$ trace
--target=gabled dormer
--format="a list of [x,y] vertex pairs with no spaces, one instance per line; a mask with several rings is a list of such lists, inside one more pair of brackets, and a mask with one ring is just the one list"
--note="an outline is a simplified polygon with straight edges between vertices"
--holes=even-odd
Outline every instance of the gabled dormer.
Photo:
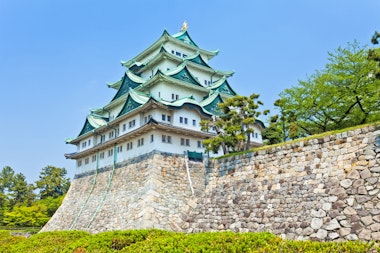
[[237,94],[231,87],[229,84],[226,76],[223,76],[222,78],[216,81],[210,86],[207,88],[210,89],[212,91],[214,91],[231,96],[233,96]]
[[172,70],[165,72],[165,76],[166,75],[179,80],[193,84],[197,86],[203,87],[200,83],[197,78],[192,75],[188,68],[186,64],[186,62],[184,62],[176,68]]
[[117,116],[118,117],[119,117],[128,113],[143,105],[148,101],[150,97],[140,92],[130,89],[129,92],[128,97],[124,103],[124,104],[121,110]]
[[147,81],[146,80],[140,77],[135,75],[130,71],[126,71],[121,81],[121,84],[118,90],[118,91],[114,97],[111,101],[113,101],[120,97],[129,92],[130,89],[133,89],[137,87],[143,83]]
[[215,115],[220,115],[221,113],[220,109],[218,106],[218,104],[223,102],[223,100],[219,93],[217,92],[213,92],[206,98],[202,101],[201,100],[200,105],[208,111]]

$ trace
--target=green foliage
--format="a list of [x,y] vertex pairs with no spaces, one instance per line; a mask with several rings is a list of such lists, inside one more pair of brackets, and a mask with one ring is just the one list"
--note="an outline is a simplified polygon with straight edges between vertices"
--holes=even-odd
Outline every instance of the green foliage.
[[[213,128],[216,132],[217,136],[210,138],[203,143],[205,147],[206,151],[211,151],[217,153],[221,146],[224,154],[246,150],[248,150],[251,146],[251,136],[254,132],[254,127],[257,117],[262,113],[258,111],[259,105],[264,104],[258,100],[259,95],[253,94],[249,97],[237,95],[227,99],[223,102],[218,104],[221,113],[211,121],[209,120],[204,120],[200,123],[202,131],[208,131]],[[263,114],[267,114],[266,110]]]
[[112,252],[199,252],[277,252],[287,253],[300,252],[306,253],[317,252],[353,252],[357,253],[366,252],[377,252],[380,248],[373,243],[369,243],[357,241],[337,242],[290,241],[266,232],[256,233],[210,232],[192,234],[178,233],[152,229],[154,230],[137,230],[117,231],[101,233],[92,235],[86,232],[80,231],[71,231],[47,232],[34,235],[28,239],[16,237],[11,237],[8,231],[4,232],[0,231],[0,252],[5,252],[14,253],[18,252],[27,253],[63,252],[67,253]]
[[44,253],[59,252],[63,252],[74,242],[82,238],[90,237],[89,233],[82,231],[54,231],[56,232],[40,233],[32,236],[26,240],[25,240],[20,243],[11,246],[8,252],[23,253]]
[[13,210],[8,212],[4,212],[4,224],[11,227],[24,226],[29,226],[33,227],[38,226],[42,226],[47,223],[50,218],[48,215],[47,208],[46,206],[39,203],[36,203],[30,207],[26,206],[15,206]]
[[380,120],[380,80],[375,78],[373,73],[376,69],[377,65],[374,61],[368,60],[368,52],[365,47],[361,46],[356,42],[350,43],[344,48],[340,47],[333,53],[329,53],[329,57],[325,69],[317,71],[306,80],[299,81],[298,85],[286,90],[280,94],[280,97],[283,113],[287,117],[287,122],[293,122],[298,128],[292,130],[297,138],[301,135],[309,135],[376,121]]
[[168,232],[156,230],[128,230],[124,231],[114,231],[95,234],[90,237],[81,238],[77,241],[66,248],[64,252],[77,252],[75,251],[84,252],[112,252],[119,251],[134,244],[138,242],[143,242],[164,234],[166,235]]
[[[377,63],[377,68],[374,73],[375,77],[378,79],[380,79],[380,48],[375,48],[377,49],[370,49],[368,53],[368,59],[371,60],[372,60]],[[380,34],[376,30],[371,40],[372,43],[375,44],[379,44]]]
[[59,168],[52,166],[48,166],[43,168],[40,174],[39,179],[36,183],[36,188],[40,190],[39,194],[40,200],[48,197],[58,197],[64,195],[68,190],[70,186],[70,179],[66,178],[67,172],[65,168]]

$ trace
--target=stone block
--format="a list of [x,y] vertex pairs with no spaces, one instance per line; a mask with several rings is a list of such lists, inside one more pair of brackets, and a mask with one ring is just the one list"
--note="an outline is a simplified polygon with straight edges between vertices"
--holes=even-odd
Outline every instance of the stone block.
[[363,229],[359,234],[358,236],[360,240],[367,240],[367,241],[371,240],[371,233],[372,233],[371,231],[367,229]]
[[369,216],[362,217],[361,220],[365,226],[367,226],[373,223],[374,222],[372,216],[369,215]]
[[339,234],[335,232],[330,233],[328,235],[328,239],[330,240],[334,240],[338,238],[339,236]]
[[348,241],[349,240],[355,241],[358,240],[358,236],[355,234],[350,234],[345,237]]
[[357,213],[354,208],[350,207],[352,206],[347,206],[343,211],[344,214],[352,216],[350,215],[354,215],[357,214]]
[[315,230],[310,227],[306,227],[308,228],[303,229],[302,234],[303,236],[307,236],[312,234],[314,231]]
[[332,219],[331,221],[323,226],[325,229],[330,231],[333,230],[337,229],[341,227],[339,223],[336,219]]
[[367,169],[365,169],[361,171],[360,174],[361,178],[364,179],[370,178],[372,175],[372,173]]
[[375,223],[370,226],[371,231],[375,232],[380,231],[380,223]]
[[326,212],[320,209],[318,210],[312,210],[311,212],[311,216],[314,217],[319,218],[326,217]]
[[359,179],[360,177],[360,172],[359,174],[358,170],[351,170],[347,175],[346,177],[349,179]]
[[340,237],[344,237],[349,234],[351,233],[351,228],[340,228],[339,231]]
[[376,241],[380,241],[380,232],[373,232],[375,233],[371,233],[371,236],[372,240]]
[[339,188],[334,188],[329,191],[329,194],[334,195],[339,195],[346,194],[346,190],[344,188],[338,187]]
[[321,228],[323,224],[323,220],[319,218],[312,218],[311,222],[310,227],[316,230]]
[[345,179],[341,181],[340,184],[343,188],[347,189],[348,188],[352,185],[352,180],[350,179]]

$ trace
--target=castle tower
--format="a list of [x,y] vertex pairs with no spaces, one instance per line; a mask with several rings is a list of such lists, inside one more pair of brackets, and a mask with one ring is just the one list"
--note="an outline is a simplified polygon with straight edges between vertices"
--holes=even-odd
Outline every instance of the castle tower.
[[[229,84],[228,79],[235,72],[216,70],[209,65],[209,61],[218,54],[218,51],[211,51],[200,48],[189,35],[186,21],[180,32],[172,35],[165,30],[159,39],[142,52],[132,59],[121,63],[126,69],[121,79],[108,85],[111,88],[116,90],[116,94],[108,104],[98,109],[91,110],[85,121],[84,126],[77,137],[66,141],[78,147],[76,152],[64,155],[68,158],[76,160],[76,174],[80,174],[122,162],[155,151],[182,154],[187,151],[204,153],[202,141],[215,135],[215,133],[201,131],[199,124],[201,120],[210,118],[218,113],[217,104],[227,98],[236,94]],[[258,145],[262,144],[261,133],[261,124],[257,124],[257,128],[251,139],[253,143]],[[221,151],[210,156],[222,155]]]

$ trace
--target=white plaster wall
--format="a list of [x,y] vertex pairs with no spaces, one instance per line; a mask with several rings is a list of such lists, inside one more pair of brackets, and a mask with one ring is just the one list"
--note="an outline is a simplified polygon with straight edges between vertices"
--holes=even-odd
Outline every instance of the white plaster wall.
[[152,95],[156,98],[161,98],[164,100],[169,101],[173,101],[172,96],[172,94],[176,94],[181,98],[188,97],[193,94],[194,99],[199,102],[203,100],[203,97],[207,95],[209,91],[201,91],[195,90],[181,86],[179,88],[177,85],[166,83],[157,83],[150,91]]
[[[200,127],[199,124],[201,120],[200,115],[197,111],[191,110],[185,107],[180,110],[177,110],[173,112],[173,124],[176,126],[184,128],[189,129],[200,131]],[[187,124],[183,123],[180,123],[180,117],[187,118]],[[195,127],[193,124],[193,120],[195,120]]]

